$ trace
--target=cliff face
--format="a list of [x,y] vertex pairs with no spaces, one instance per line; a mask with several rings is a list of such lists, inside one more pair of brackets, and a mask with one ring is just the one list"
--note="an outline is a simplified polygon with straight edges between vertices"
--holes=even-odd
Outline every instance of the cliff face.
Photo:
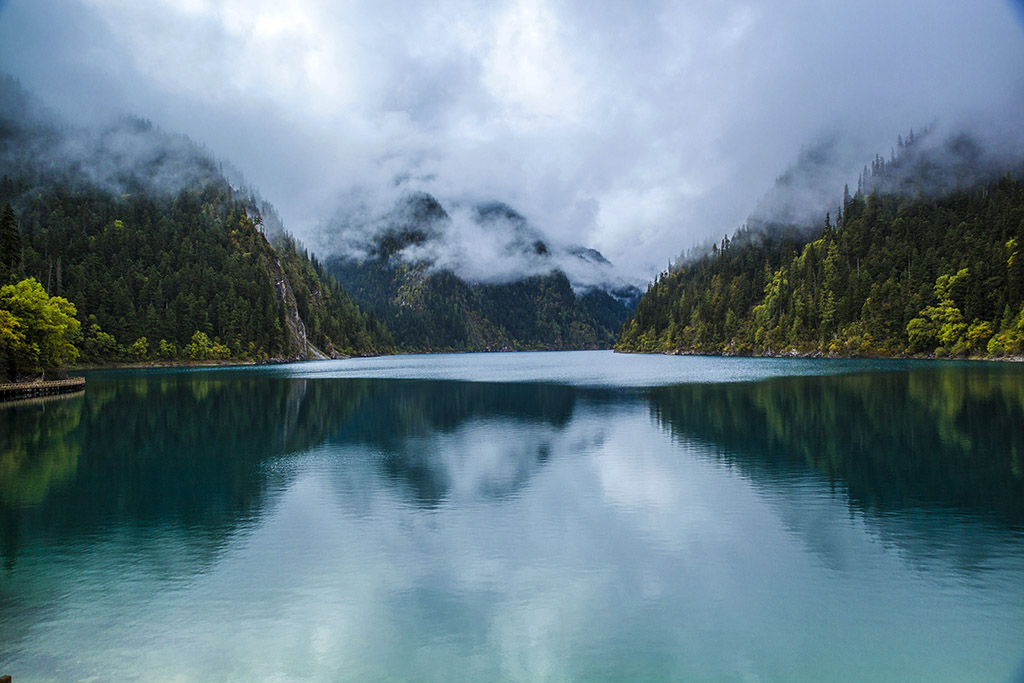
[[286,274],[278,256],[268,244],[269,253],[266,262],[268,273],[274,284],[277,295],[284,307],[284,319],[287,337],[288,355],[299,360],[325,360],[331,357],[315,346],[309,339],[306,326],[300,314],[298,304],[291,284]]
[[124,119],[107,126],[77,127],[46,111],[13,81],[0,75],[0,210],[16,227],[19,246],[11,259],[3,248],[3,280],[33,277],[75,304],[84,335],[78,344],[83,362],[238,359],[310,359],[388,352],[392,347],[390,336],[377,320],[361,311],[310,255],[286,233],[272,206],[233,186],[205,151],[184,137],[165,133],[144,120]]

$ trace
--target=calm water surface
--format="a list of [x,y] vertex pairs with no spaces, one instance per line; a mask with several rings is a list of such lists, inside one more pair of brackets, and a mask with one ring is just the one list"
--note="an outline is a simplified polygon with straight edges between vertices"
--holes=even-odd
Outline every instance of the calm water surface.
[[1024,369],[1016,364],[715,359],[574,352],[411,356],[238,369],[92,373],[84,397],[0,406],[0,672],[24,681],[115,680],[175,681],[408,680],[1021,681],[1024,676]]

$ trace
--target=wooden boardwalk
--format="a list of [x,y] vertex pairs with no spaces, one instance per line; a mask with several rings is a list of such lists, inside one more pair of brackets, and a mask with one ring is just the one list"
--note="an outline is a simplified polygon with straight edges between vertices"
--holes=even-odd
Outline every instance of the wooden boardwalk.
[[81,377],[73,377],[62,380],[0,384],[0,401],[14,400],[81,391],[85,389],[85,379]]

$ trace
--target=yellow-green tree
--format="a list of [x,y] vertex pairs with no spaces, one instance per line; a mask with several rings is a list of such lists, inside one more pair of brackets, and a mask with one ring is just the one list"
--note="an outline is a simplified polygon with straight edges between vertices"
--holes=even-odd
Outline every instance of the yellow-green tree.
[[78,351],[73,342],[79,333],[80,323],[75,317],[77,311],[74,304],[61,297],[49,297],[40,283],[32,277],[14,284],[0,287],[0,356],[5,357],[7,374],[12,379],[41,370],[44,375],[58,371],[66,364],[78,359]]
[[[909,321],[907,328],[910,352],[930,351],[940,345],[947,350],[958,351],[967,347],[966,337],[969,328],[960,309],[953,300],[952,290],[958,281],[966,280],[969,276],[969,269],[963,268],[955,274],[945,274],[936,279],[934,290],[938,305],[926,307],[920,311],[919,316]],[[986,340],[985,331],[991,336],[991,329],[975,328],[973,343],[983,348]]]

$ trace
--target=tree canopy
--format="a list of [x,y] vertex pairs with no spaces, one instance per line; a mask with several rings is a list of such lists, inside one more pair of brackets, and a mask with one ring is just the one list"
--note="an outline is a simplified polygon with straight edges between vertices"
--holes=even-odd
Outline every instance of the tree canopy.
[[1024,237],[1024,184],[1009,174],[998,181],[957,190],[940,197],[908,196],[875,190],[846,198],[835,222],[828,216],[816,237],[790,229],[753,234],[741,230],[712,254],[660,275],[640,301],[635,315],[623,328],[616,348],[637,351],[761,354],[787,352],[857,355],[931,354],[984,356],[1024,353],[1024,271],[1018,249]]
[[[49,291],[75,302],[82,319],[81,359],[89,362],[162,360],[257,359],[301,356],[307,349],[298,348],[294,326],[301,325],[304,340],[327,354],[367,354],[388,351],[391,338],[373,316],[365,314],[294,240],[282,235],[273,246],[264,234],[259,211],[225,184],[187,189],[174,196],[143,193],[114,196],[98,188],[57,186],[31,193],[12,180],[4,185],[21,206],[19,265]],[[209,342],[196,344],[198,332]]]
[[9,202],[0,212],[0,284],[5,284],[13,280],[20,274],[22,262],[22,241],[15,214]]
[[15,379],[41,370],[44,374],[53,373],[78,358],[79,353],[73,342],[79,332],[80,324],[76,317],[76,306],[60,296],[49,296],[41,284],[32,277],[11,285],[0,287],[0,354],[3,358],[8,379]]

